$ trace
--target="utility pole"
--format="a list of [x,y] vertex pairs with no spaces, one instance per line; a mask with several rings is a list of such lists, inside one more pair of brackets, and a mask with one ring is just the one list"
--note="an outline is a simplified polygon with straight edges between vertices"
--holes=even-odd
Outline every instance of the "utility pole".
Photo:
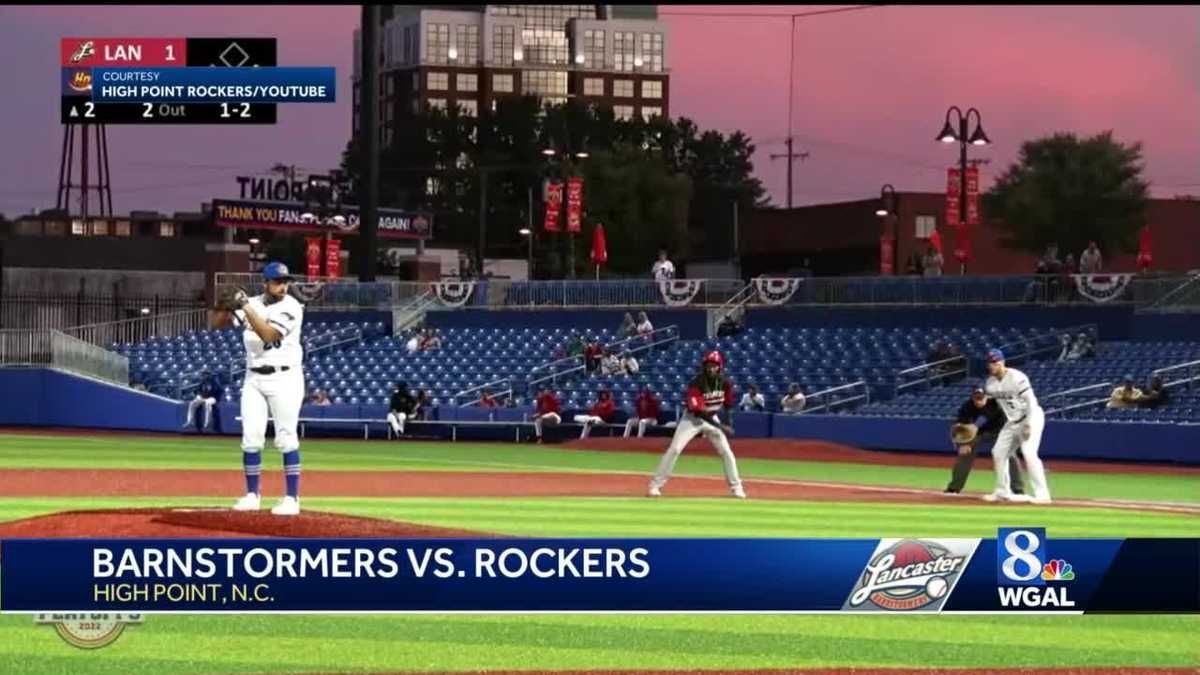
[[786,204],[788,209],[793,208],[793,167],[795,159],[806,160],[809,156],[808,152],[795,153],[793,149],[793,138],[789,135],[785,142],[787,149],[787,153],[775,153],[770,155],[770,159],[774,160],[783,158],[787,158],[787,191]]
[[368,4],[361,8],[361,46],[362,58],[360,86],[360,138],[364,156],[364,168],[359,195],[360,217],[360,240],[362,255],[360,270],[360,282],[374,282],[376,277],[377,224],[379,197],[380,160],[379,153],[379,42],[380,6]]

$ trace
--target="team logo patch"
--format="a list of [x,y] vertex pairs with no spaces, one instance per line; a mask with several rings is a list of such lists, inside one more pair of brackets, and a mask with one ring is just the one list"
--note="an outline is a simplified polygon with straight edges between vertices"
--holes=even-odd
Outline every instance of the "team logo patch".
[[78,70],[73,72],[69,85],[71,89],[77,92],[88,92],[92,91],[92,76],[90,71],[82,70]]
[[909,539],[882,539],[856,583],[842,609],[862,611],[938,611],[946,601],[978,545],[979,539],[949,539],[931,540]]

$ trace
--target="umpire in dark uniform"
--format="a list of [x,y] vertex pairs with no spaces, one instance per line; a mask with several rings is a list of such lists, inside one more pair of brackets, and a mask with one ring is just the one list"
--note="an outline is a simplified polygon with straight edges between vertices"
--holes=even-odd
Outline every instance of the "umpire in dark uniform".
[[[970,398],[960,406],[952,432],[952,438],[956,446],[957,460],[953,468],[951,481],[943,492],[949,494],[960,494],[972,469],[978,445],[984,439],[993,441],[1005,423],[1006,419],[998,404],[987,396],[982,385],[976,385],[973,389]],[[1010,484],[1013,494],[1023,494],[1023,483],[1018,461],[1015,455],[1010,458]],[[976,434],[963,433],[962,426],[971,425],[976,429]],[[967,440],[959,436],[974,436]]]

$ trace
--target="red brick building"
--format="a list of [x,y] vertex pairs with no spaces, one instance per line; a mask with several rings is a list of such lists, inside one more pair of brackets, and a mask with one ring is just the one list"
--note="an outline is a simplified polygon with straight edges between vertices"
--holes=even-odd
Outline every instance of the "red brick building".
[[[885,220],[874,213],[881,206],[878,198],[784,209],[758,209],[742,219],[738,233],[743,273],[752,276],[762,274],[781,274],[803,268],[805,257],[810,259],[809,267],[817,274],[854,274],[875,275],[880,273],[880,242],[885,226],[894,227],[896,273],[903,273],[909,255],[925,253],[933,227],[940,231],[946,260],[945,273],[959,272],[951,253],[955,247],[954,232],[944,223],[944,193],[896,192],[896,216]],[[1200,199],[1150,199],[1147,214],[1153,237],[1154,270],[1177,271],[1200,269]],[[1038,256],[1001,247],[1000,231],[988,222],[970,229],[973,260],[966,269],[969,274],[1032,273]],[[1105,269],[1113,271],[1133,271],[1136,254],[1105,252]],[[1060,255],[1073,252],[1078,259],[1080,251],[1060,251]]]

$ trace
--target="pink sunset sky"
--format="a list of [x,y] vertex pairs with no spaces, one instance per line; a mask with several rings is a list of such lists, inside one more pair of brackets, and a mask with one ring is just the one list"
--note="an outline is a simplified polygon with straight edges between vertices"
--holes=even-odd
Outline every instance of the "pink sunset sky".
[[[797,205],[876,196],[885,182],[901,190],[944,190],[945,168],[957,161],[957,147],[934,142],[948,105],[977,106],[994,145],[970,153],[992,161],[983,168],[984,186],[1016,157],[1020,142],[1059,130],[1090,134],[1112,128],[1120,140],[1143,142],[1147,176],[1157,197],[1200,192],[1200,8],[1185,6],[962,6],[954,7],[890,6],[801,19],[796,27],[793,131],[797,149],[811,155],[796,165],[794,194]],[[5,94],[0,142],[0,212],[11,216],[53,206],[62,133],[58,118],[58,40],[67,35],[172,37],[234,35],[277,36],[281,65],[330,65],[338,68],[340,89],[336,105],[281,105],[276,127],[109,127],[115,209],[197,210],[203,200],[236,195],[235,174],[260,173],[278,162],[316,169],[335,167],[350,131],[349,83],[353,33],[361,12],[356,6],[178,6],[0,7],[0,83]],[[675,12],[794,12],[836,6],[663,6],[659,7],[667,26],[672,115],[692,117],[702,128],[746,131],[758,145],[754,167],[777,205],[785,201],[785,166],[767,155],[781,152],[788,127],[788,20],[784,18],[680,16]]]

